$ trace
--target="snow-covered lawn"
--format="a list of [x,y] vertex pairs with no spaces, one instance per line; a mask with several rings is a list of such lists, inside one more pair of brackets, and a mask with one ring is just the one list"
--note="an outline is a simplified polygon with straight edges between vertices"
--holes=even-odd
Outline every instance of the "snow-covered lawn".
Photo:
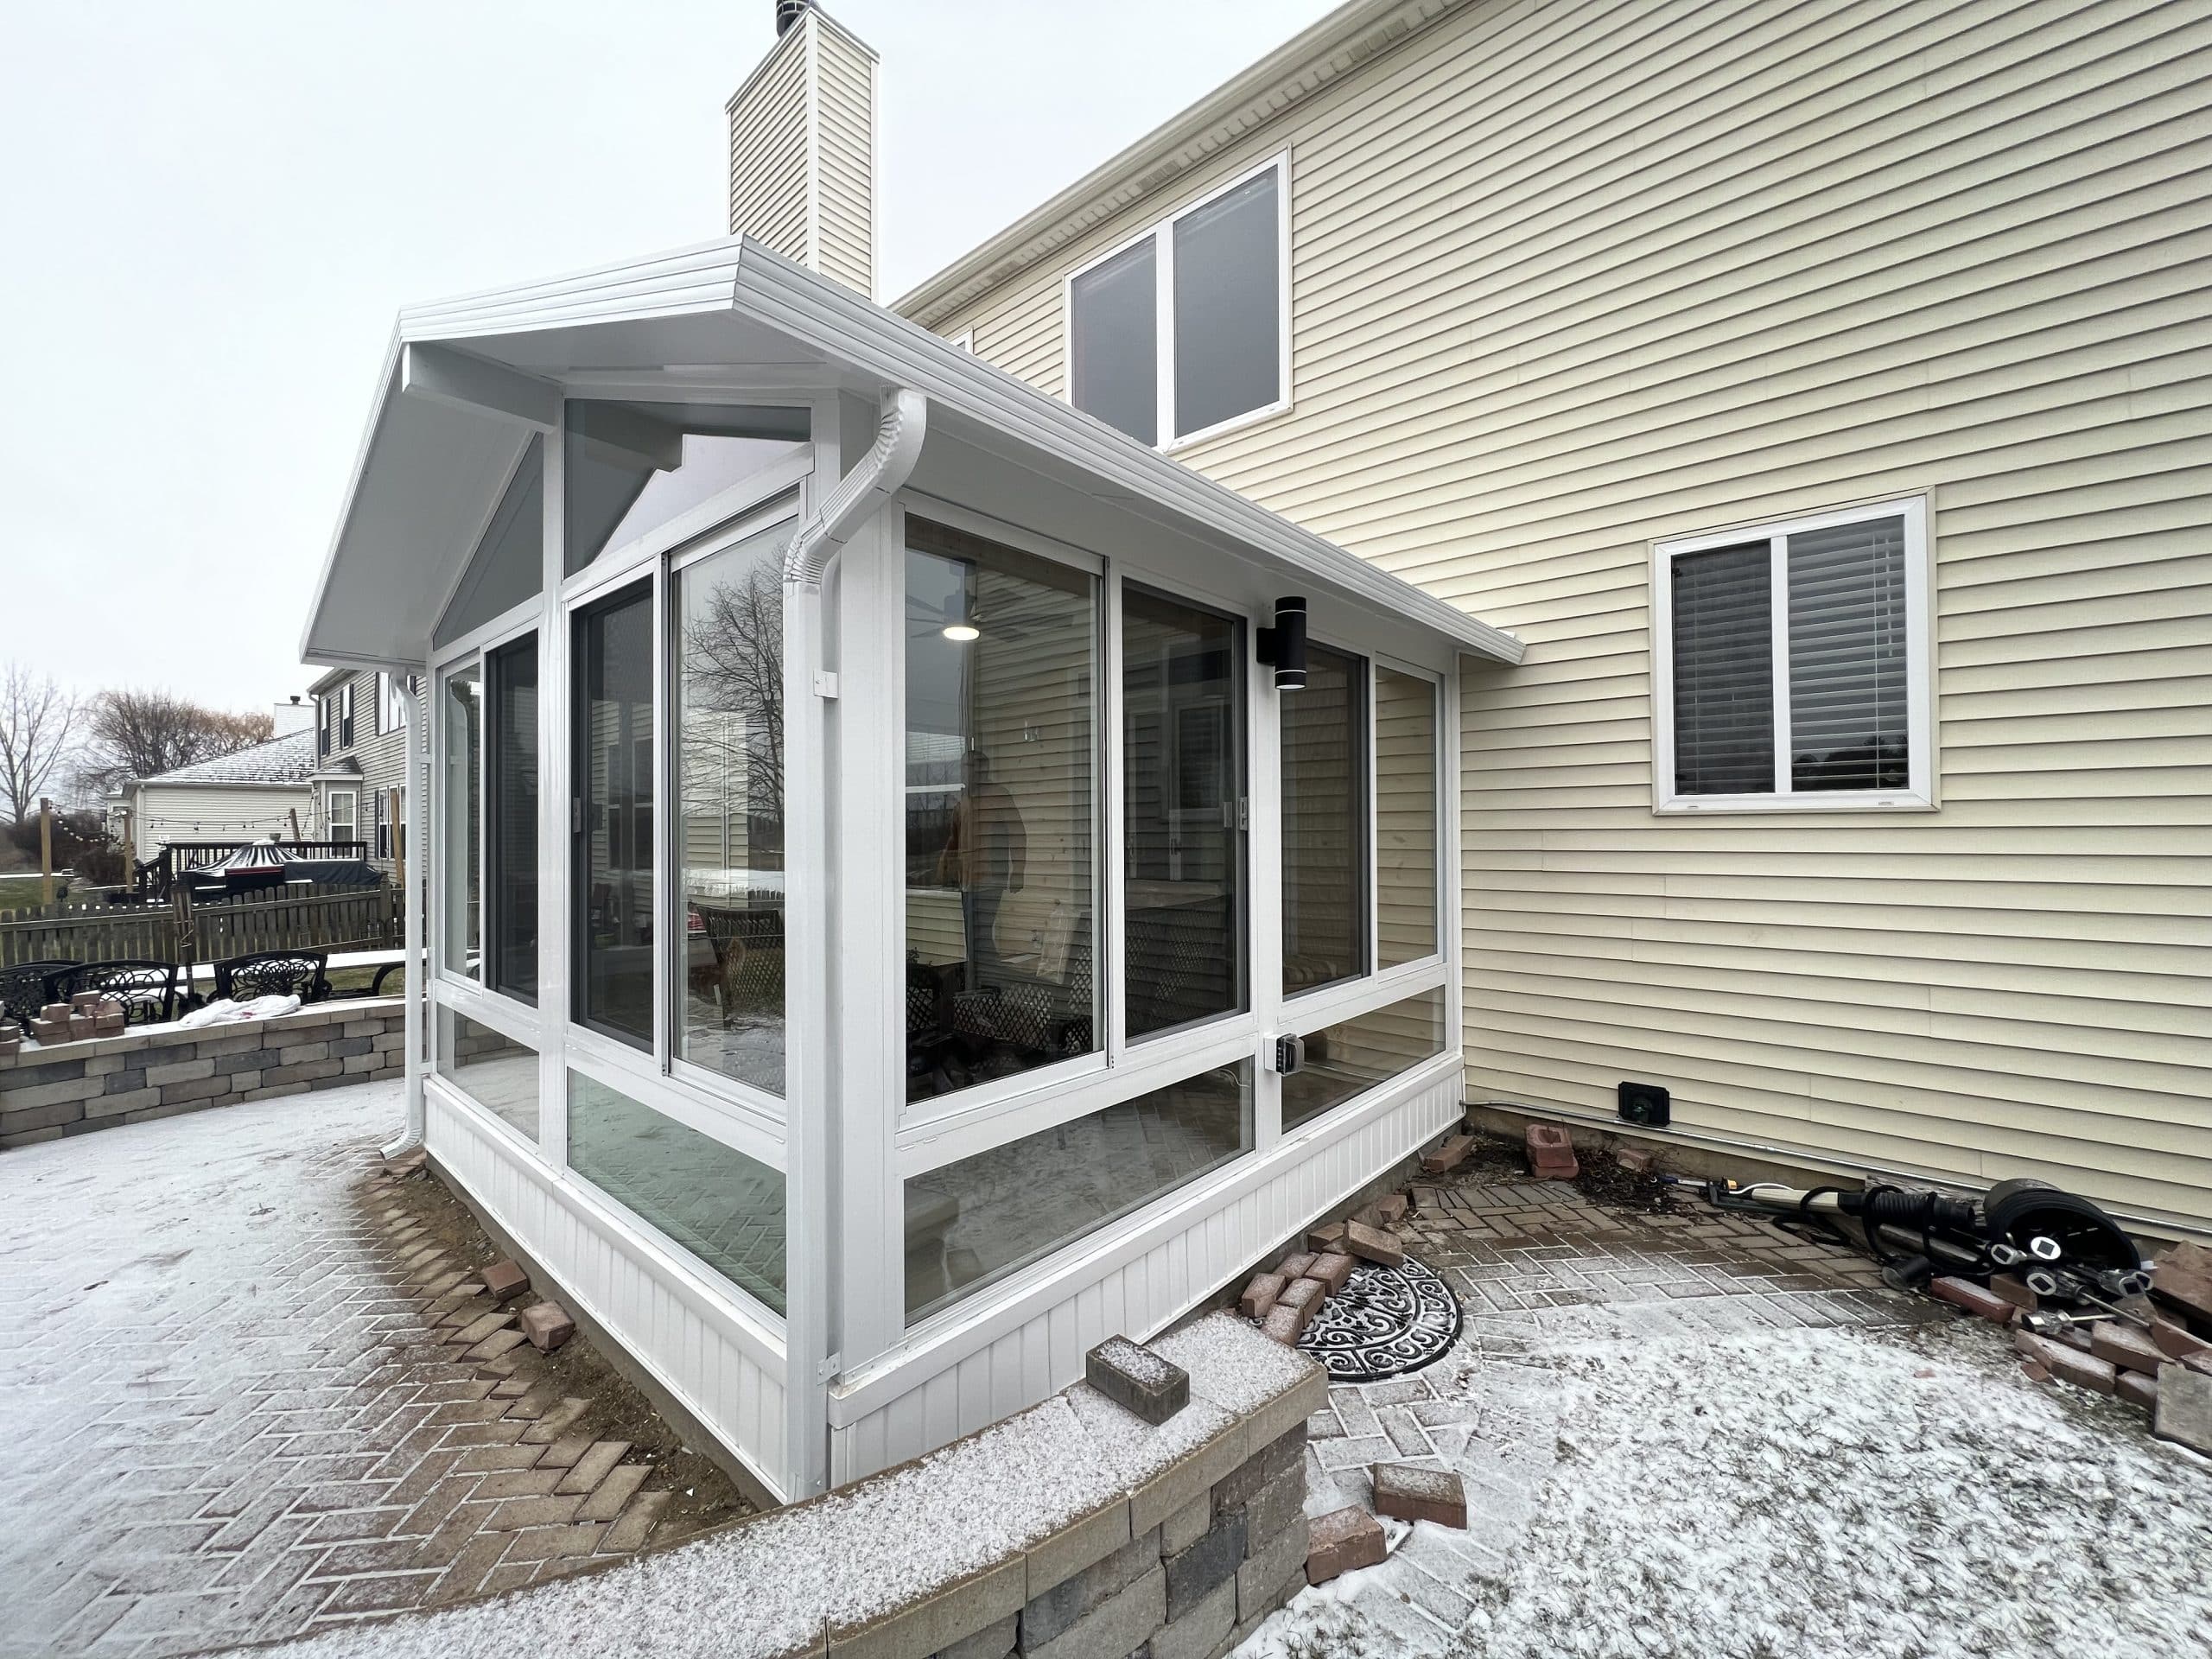
[[[1937,1659],[1939,1656],[2171,1659],[2212,1653],[2212,1463],[2149,1438],[2133,1408],[2026,1381],[2002,1336],[1986,1326],[1719,1332],[1689,1311],[1672,1325],[1646,1319],[1637,1335],[1560,1333],[1514,1358],[1480,1358],[1463,1347],[1427,1376],[1440,1420],[1456,1408],[1474,1428],[1453,1461],[1467,1479],[1471,1532],[1392,1523],[1393,1559],[1301,1594],[1240,1649],[1240,1659],[1393,1659],[1409,1655],[1779,1659],[1834,1655],[1859,1659]],[[1365,1490],[1354,1471],[1327,1477],[1314,1462],[1314,1514]]]

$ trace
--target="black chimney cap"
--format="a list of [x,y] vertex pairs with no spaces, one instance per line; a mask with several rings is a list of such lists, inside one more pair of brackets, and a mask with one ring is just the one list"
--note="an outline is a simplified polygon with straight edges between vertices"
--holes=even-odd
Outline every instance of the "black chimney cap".
[[812,9],[812,0],[776,0],[776,32],[779,38],[798,22],[804,13]]

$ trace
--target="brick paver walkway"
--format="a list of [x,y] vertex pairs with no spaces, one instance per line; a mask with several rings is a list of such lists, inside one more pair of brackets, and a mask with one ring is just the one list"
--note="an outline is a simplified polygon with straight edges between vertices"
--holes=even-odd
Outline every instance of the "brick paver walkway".
[[627,1443],[585,1433],[594,1402],[562,1390],[575,1353],[543,1362],[422,1225],[417,1192],[378,1179],[373,1143],[400,1120],[397,1084],[377,1084],[176,1118],[0,1154],[0,1656],[180,1653],[291,1634],[322,1624],[497,1592],[637,1550],[670,1497]]
[[1362,1603],[1416,1647],[1442,1649],[1478,1615],[1477,1599],[1504,1579],[1558,1459],[1556,1389],[1548,1367],[1579,1343],[1807,1326],[1907,1325],[1948,1317],[1937,1304],[1888,1291],[1870,1258],[1789,1236],[1760,1221],[1711,1211],[1689,1199],[1679,1214],[1644,1214],[1597,1203],[1569,1184],[1476,1178],[1421,1185],[1422,1206],[1400,1229],[1409,1250],[1436,1270],[1458,1293],[1466,1319],[1459,1346],[1429,1370],[1381,1382],[1333,1386],[1330,1408],[1310,1421],[1308,1513],[1371,1502],[1369,1465],[1382,1460],[1457,1470],[1468,1491],[1469,1530],[1416,1528],[1376,1572],[1395,1594]]

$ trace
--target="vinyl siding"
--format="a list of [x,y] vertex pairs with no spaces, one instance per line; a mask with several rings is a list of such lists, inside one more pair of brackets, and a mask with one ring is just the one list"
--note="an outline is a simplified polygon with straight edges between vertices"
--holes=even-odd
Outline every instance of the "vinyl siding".
[[[1466,5],[969,308],[933,325],[1044,388],[1065,393],[1060,283],[1067,270],[1270,154],[1292,150],[1293,410],[1183,452],[1187,462],[1524,639],[1526,663],[1464,673],[1461,778],[1467,1081],[1471,1097],[1605,1117],[1623,1077],[1669,1084],[1684,1132],[1968,1180],[2043,1174],[2144,1216],[2212,1225],[2212,15],[2142,0],[1947,4],[1936,0],[1672,0]],[[1649,543],[1653,540],[1919,493],[1929,499],[1940,810],[1923,813],[1654,817]]]
[[803,27],[788,32],[729,107],[729,224],[731,233],[749,236],[787,257],[810,264],[813,258],[808,182],[810,137],[807,38],[811,30]]
[[872,54],[837,28],[811,22],[816,36],[817,270],[870,297],[874,297],[874,140],[875,63]]
[[143,861],[156,856],[160,849],[173,842],[238,841],[264,836],[289,839],[292,833],[289,813],[296,811],[303,829],[311,820],[311,793],[306,785],[248,787],[149,784],[140,788],[138,817],[134,834],[136,856]]

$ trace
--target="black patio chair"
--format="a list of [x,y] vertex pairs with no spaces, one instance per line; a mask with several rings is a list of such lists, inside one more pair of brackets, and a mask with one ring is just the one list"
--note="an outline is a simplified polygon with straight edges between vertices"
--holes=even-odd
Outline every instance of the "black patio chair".
[[48,991],[48,982],[55,976],[81,966],[73,960],[50,959],[0,967],[0,1017],[25,1025],[48,1003],[56,1000]]
[[79,992],[92,992],[115,997],[124,1004],[126,1024],[168,1023],[177,1015],[179,965],[149,959],[123,959],[73,967],[48,977],[49,1001],[65,1001]]
[[781,1012],[785,992],[784,916],[781,910],[756,910],[714,906],[693,901],[691,907],[700,917],[715,960],[715,989],[722,1027],[730,1028],[739,1018],[761,1012]]
[[327,952],[298,950],[254,953],[216,963],[213,969],[216,1000],[245,1001],[267,995],[297,995],[304,1004],[328,1000],[334,992],[326,973]]

